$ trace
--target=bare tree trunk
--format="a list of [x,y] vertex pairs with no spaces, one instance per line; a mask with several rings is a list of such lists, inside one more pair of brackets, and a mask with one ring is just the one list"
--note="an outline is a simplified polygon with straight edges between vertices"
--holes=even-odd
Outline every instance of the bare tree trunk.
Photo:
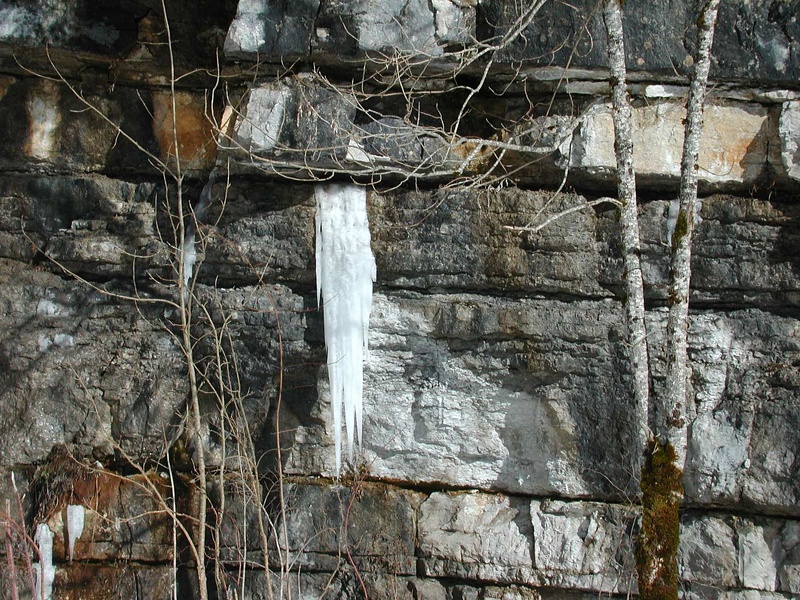
[[625,53],[620,0],[604,0],[604,18],[608,42],[608,57],[611,76],[610,80],[612,97],[618,184],[618,196],[621,203],[620,214],[624,260],[626,297],[627,337],[633,380],[633,410],[638,423],[634,448],[637,459],[642,456],[647,438],[648,424],[650,368],[645,322],[645,308],[643,278],[640,262],[640,240],[633,152],[631,107],[627,91]]
[[687,440],[687,381],[689,374],[687,354],[688,304],[689,297],[691,250],[697,189],[698,158],[706,87],[710,64],[710,57],[719,0],[708,0],[703,6],[698,22],[698,48],[688,101],[679,195],[680,209],[672,239],[672,257],[667,334],[667,366],[666,389],[656,414],[657,438],[648,442],[646,459],[641,478],[642,500],[642,518],[636,553],[639,593],[640,600],[677,600],[679,593],[677,554],[680,538],[680,505],[683,495],[683,470],[686,458]]
[[699,149],[703,123],[703,114],[712,47],[717,16],[719,0],[708,0],[703,7],[698,22],[698,46],[694,73],[690,87],[685,128],[679,201],[680,207],[671,243],[672,255],[669,298],[669,313],[667,329],[667,361],[666,388],[658,423],[662,443],[666,442],[674,448],[676,466],[682,470],[685,466],[687,442],[687,381],[690,375],[687,357],[687,337],[692,245],[697,195],[697,177]]

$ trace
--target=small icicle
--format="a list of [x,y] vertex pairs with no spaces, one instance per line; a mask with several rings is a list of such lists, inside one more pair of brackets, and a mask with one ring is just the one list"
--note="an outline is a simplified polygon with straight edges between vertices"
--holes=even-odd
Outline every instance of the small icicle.
[[85,520],[85,508],[81,505],[68,505],[66,509],[67,521],[67,531],[69,554],[69,561],[73,560],[75,542],[82,536]]
[[342,407],[344,412],[348,443],[349,458],[353,459],[354,437],[361,445],[362,427],[363,362],[367,354],[367,339],[372,297],[372,284],[376,278],[375,260],[370,248],[370,237],[366,205],[366,189],[352,184],[325,184],[316,187],[316,265],[318,302],[324,299],[325,331],[335,444],[337,473],[341,472],[341,451]]

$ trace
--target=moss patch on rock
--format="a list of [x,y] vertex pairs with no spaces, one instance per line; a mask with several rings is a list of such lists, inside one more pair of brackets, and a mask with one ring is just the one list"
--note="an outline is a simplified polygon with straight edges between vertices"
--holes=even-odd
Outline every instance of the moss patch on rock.
[[642,501],[642,522],[636,550],[636,559],[640,600],[678,600],[678,581],[677,558],[680,531],[679,506],[683,495],[682,470],[675,465],[676,453],[669,442],[663,445],[657,440],[652,440],[649,444],[641,479]]

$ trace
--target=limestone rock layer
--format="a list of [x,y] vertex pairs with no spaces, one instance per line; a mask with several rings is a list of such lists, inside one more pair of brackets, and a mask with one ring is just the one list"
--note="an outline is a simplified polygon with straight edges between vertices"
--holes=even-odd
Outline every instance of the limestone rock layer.
[[[603,22],[592,1],[538,3],[491,0],[313,0],[167,1],[9,0],[0,4],[0,520],[10,543],[0,545],[2,598],[30,587],[25,557],[38,561],[23,536],[45,522],[53,533],[54,599],[199,597],[197,558],[192,552],[200,493],[208,498],[206,560],[212,598],[586,599],[637,594],[634,550],[640,507],[636,416],[631,411],[612,121]],[[694,250],[689,333],[690,399],[679,568],[684,599],[786,600],[800,596],[800,31],[797,0],[732,1],[721,7],[699,161],[700,198]],[[663,393],[670,248],[698,2],[687,0],[624,3],[653,398]],[[323,323],[315,292],[315,187],[333,181],[365,186],[376,271],[364,380],[363,449],[337,478]],[[84,506],[85,530],[69,551],[66,506]],[[192,279],[180,270],[187,248],[195,260]],[[199,488],[201,457],[208,481]]]

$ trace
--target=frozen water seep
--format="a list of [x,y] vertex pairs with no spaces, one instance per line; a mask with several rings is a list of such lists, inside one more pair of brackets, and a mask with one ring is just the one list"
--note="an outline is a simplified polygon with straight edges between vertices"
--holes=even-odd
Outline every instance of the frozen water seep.
[[208,179],[201,192],[198,202],[189,216],[188,223],[185,231],[181,258],[183,265],[184,300],[186,299],[194,272],[194,268],[197,260],[196,239],[197,227],[205,223],[209,207],[211,203],[211,192],[216,179],[216,174],[213,170]]
[[53,542],[54,536],[47,524],[38,524],[34,538],[34,541],[39,550],[40,562],[35,563],[32,567],[34,572],[35,598],[38,600],[51,600],[53,592],[53,585],[55,577],[55,568],[53,564]]
[[69,555],[69,560],[73,561],[74,547],[76,542],[81,536],[83,532],[85,519],[85,508],[81,505],[68,505],[66,510],[67,518],[67,531]]
[[349,457],[352,461],[355,432],[360,446],[362,435],[363,362],[368,353],[367,339],[372,297],[372,284],[376,278],[376,263],[370,247],[370,236],[366,206],[366,189],[353,184],[325,184],[316,187],[316,258],[317,300],[323,299],[325,337],[334,429],[337,474],[341,469],[341,452],[342,408],[343,404],[348,440]]

